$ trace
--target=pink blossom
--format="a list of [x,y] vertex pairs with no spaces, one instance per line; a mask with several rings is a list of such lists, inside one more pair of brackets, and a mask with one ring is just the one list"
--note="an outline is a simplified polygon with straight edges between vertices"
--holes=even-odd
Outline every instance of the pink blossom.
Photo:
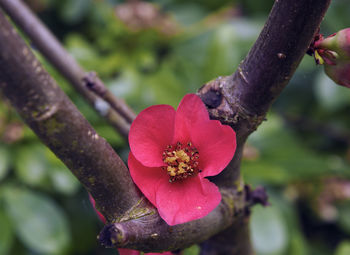
[[[141,252],[136,250],[126,249],[120,248],[119,250],[118,248],[119,255],[140,255],[141,253]],[[166,255],[173,255],[173,253],[169,252],[164,252],[162,253],[146,253],[143,255],[157,255],[161,254]]]
[[226,167],[233,157],[236,147],[236,138],[235,133],[229,126],[223,125],[218,120],[210,120],[207,109],[199,97],[194,94],[188,94],[181,101],[176,112],[170,105],[158,105],[152,106],[142,111],[131,125],[129,140],[131,151],[129,155],[128,163],[131,175],[136,185],[148,199],[158,210],[160,216],[170,225],[175,225],[202,218],[215,209],[221,200],[221,195],[217,186],[204,177],[217,175]]

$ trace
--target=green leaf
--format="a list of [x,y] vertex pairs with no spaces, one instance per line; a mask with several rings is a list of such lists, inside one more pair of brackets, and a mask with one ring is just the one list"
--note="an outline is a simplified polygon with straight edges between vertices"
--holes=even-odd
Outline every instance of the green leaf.
[[248,142],[258,150],[260,155],[257,159],[251,160],[244,160],[242,164],[243,173],[248,182],[259,182],[264,181],[273,184],[286,184],[290,181],[303,180],[308,180],[311,178],[318,178],[321,174],[340,173],[348,173],[347,166],[338,161],[332,160],[332,156],[318,154],[314,151],[306,147],[301,140],[297,137],[284,126],[282,120],[276,116],[271,114],[267,117],[269,121],[262,124],[257,131],[249,137]]
[[221,75],[230,75],[236,67],[237,67],[244,56],[243,54],[247,52],[252,44],[260,28],[255,22],[248,22],[243,20],[223,24],[217,28],[215,30],[210,39],[210,43],[208,49],[206,50],[204,63],[202,72],[200,75],[204,77],[206,81],[211,80]]
[[45,155],[47,159],[49,166],[49,170],[47,174],[51,180],[52,186],[55,190],[63,194],[67,195],[71,195],[73,194],[79,189],[80,185],[79,181],[76,178],[67,168],[57,156],[51,151],[47,148],[45,148]]
[[318,100],[320,105],[325,109],[331,112],[338,110],[343,107],[348,106],[350,99],[350,90],[347,88],[336,84],[325,74],[323,70],[321,71],[316,79],[315,94]]
[[198,245],[194,245],[190,247],[183,250],[182,254],[185,255],[198,255],[200,251],[200,249]]
[[27,189],[11,186],[7,186],[4,190],[5,208],[13,223],[17,234],[19,238],[28,248],[40,253],[47,254],[63,254],[63,251],[68,248],[70,237],[70,233],[66,217],[62,211],[50,198],[38,193],[33,192]]
[[335,255],[349,255],[350,253],[350,241],[345,241],[341,242],[338,246],[336,250]]
[[258,254],[269,254],[269,255],[282,253],[287,247],[288,241],[287,230],[286,224],[280,212],[277,208],[271,206],[264,208],[260,206],[256,206],[253,210],[251,221],[251,225],[252,237],[253,244]]
[[0,147],[0,180],[2,180],[6,175],[8,173],[10,161],[10,156],[8,152],[4,147]]
[[68,34],[70,35],[66,37],[65,42],[66,47],[69,52],[81,65],[87,69],[92,69],[93,67],[97,67],[96,64],[97,59],[98,61],[98,55],[95,50],[92,46],[88,41],[86,41],[84,37],[78,34]]
[[302,230],[299,217],[298,212],[293,201],[289,201],[283,193],[284,188],[280,189],[274,189],[270,188],[268,191],[269,198],[269,202],[270,202],[272,206],[276,207],[283,217],[287,229],[288,237],[288,252],[284,254],[295,255],[293,254],[302,255],[307,255],[311,253],[308,251],[307,242],[303,234],[303,230]]
[[75,24],[81,21],[88,12],[91,6],[91,0],[67,0],[63,6],[62,10],[61,8],[61,13],[63,20],[69,23]]
[[79,189],[80,185],[79,181],[76,178],[67,168],[62,165],[63,166],[52,167],[50,170],[50,175],[52,182],[53,187],[59,192],[66,195],[70,195],[73,194]]
[[349,218],[350,212],[350,202],[343,202],[337,206],[338,212],[338,223],[339,227],[349,234],[350,234],[350,216]]
[[42,186],[47,183],[47,173],[48,167],[47,160],[45,154],[45,147],[40,144],[36,145],[33,145],[19,148],[16,154],[15,168],[15,172],[18,178],[23,182],[29,185],[34,186]]
[[0,254],[5,255],[7,255],[12,245],[14,238],[13,230],[12,228],[12,224],[10,220],[6,214],[2,211],[0,211]]

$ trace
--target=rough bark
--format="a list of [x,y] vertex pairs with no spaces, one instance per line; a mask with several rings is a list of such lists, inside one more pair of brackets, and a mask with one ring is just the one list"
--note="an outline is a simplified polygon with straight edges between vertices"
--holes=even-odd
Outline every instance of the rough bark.
[[[232,126],[236,132],[238,145],[236,154],[229,166],[218,176],[212,179],[219,185],[224,199],[219,207],[203,219],[172,227],[167,226],[159,217],[155,210],[139,197],[125,166],[101,138],[97,139],[94,132],[85,120],[81,120],[75,109],[44,71],[23,43],[13,31],[5,19],[1,16],[0,46],[1,62],[0,88],[15,106],[21,115],[39,136],[71,169],[93,195],[105,215],[116,223],[106,226],[99,236],[105,246],[136,248],[146,251],[175,250],[213,237],[202,243],[202,254],[253,254],[249,234],[249,219],[246,208],[252,204],[248,199],[246,190],[242,188],[240,173],[241,156],[245,140],[264,120],[269,107],[287,84],[307,49],[328,7],[330,0],[276,0],[267,22],[257,41],[234,75],[220,78],[203,86],[198,93],[208,107],[211,117]],[[12,44],[12,40],[21,41]],[[24,93],[20,97],[17,92]],[[92,151],[85,152],[86,148]],[[117,193],[121,196],[112,196]]]
[[0,90],[9,100],[23,119],[39,137],[67,166],[94,197],[101,212],[110,220],[119,217],[140,201],[140,196],[131,179],[128,169],[119,157],[105,140],[97,134],[55,82],[44,69],[6,18],[2,11],[0,12]]
[[[251,205],[250,201],[246,201],[245,190],[242,183],[228,189],[221,189],[223,200],[219,207],[206,217],[200,220],[172,227],[168,226],[159,216],[155,208],[150,205],[139,193],[130,176],[128,169],[106,141],[97,134],[55,82],[44,69],[0,10],[0,90],[9,100],[23,119],[46,145],[60,158],[92,195],[96,201],[97,209],[101,211],[109,222],[116,222],[113,229],[108,238],[100,238],[103,243],[110,246],[111,242],[116,246],[143,249],[147,251],[155,250],[178,249],[203,240],[227,227],[238,217],[244,214],[246,205]],[[104,231],[101,235],[105,237],[108,232]],[[153,237],[156,232],[157,238]]]
[[[199,94],[209,109],[211,117],[232,126],[237,134],[237,153],[227,169],[213,179],[221,187],[230,187],[237,181],[240,175],[240,161],[244,143],[247,138],[265,119],[266,113],[273,102],[279,95],[288,83],[306,52],[327,10],[331,0],[276,0],[262,31],[252,48],[235,73],[226,77],[220,77],[216,80],[205,85],[200,89]],[[249,231],[244,231],[248,226],[247,222],[240,230],[235,223],[229,229],[206,241],[202,246],[207,249],[202,249],[201,255],[224,254],[230,254],[235,255],[252,253],[249,235]],[[244,229],[240,235],[234,234]],[[246,252],[250,251],[250,253],[242,253],[242,249]]]
[[176,250],[184,248],[196,243],[202,242],[211,236],[227,228],[234,222],[238,222],[246,215],[246,206],[252,202],[246,200],[243,186],[239,190],[235,189],[221,189],[222,197],[222,201],[217,208],[204,218],[186,223],[173,226],[168,225],[156,214],[150,214],[139,219],[122,221],[106,226],[101,232],[99,238],[102,244],[107,247],[122,247],[141,250],[147,252],[158,252],[170,250]]

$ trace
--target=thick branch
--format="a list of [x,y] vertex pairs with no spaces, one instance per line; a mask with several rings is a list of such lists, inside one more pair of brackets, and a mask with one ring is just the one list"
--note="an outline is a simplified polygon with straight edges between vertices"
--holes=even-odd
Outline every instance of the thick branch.
[[[217,208],[204,218],[183,224],[172,226],[167,225],[157,214],[149,214],[139,219],[121,222],[106,226],[100,234],[99,238],[102,244],[108,247],[123,247],[141,250],[147,252],[151,251],[156,252],[181,249],[189,246],[194,243],[198,243],[203,241],[215,234],[230,226],[233,222],[240,221],[245,217],[246,207],[250,202],[246,200],[244,189],[242,187],[238,192],[237,189],[221,189],[222,197],[222,201]],[[240,246],[239,242],[234,245]]]
[[[225,77],[219,77],[218,79],[203,86],[199,92],[199,94],[208,107],[212,118],[217,119],[224,123],[231,125],[237,133],[238,147],[242,147],[246,139],[261,123],[264,119],[269,107],[282,91],[290,80],[317,31],[331,0],[276,0],[268,19],[263,29],[256,42],[244,60],[233,75]],[[237,174],[233,171],[224,171],[220,178],[223,183],[229,184],[236,179]]]
[[[309,45],[320,23],[329,4],[330,0],[309,0],[305,1],[285,0],[276,2],[265,26],[255,45],[234,75],[221,78],[204,86],[199,93],[209,109],[212,117],[232,126],[237,133],[238,147],[234,158],[228,167],[219,176],[212,179],[223,189],[233,187],[240,182],[240,165],[243,146],[246,139],[257,127],[264,120],[266,112],[273,101],[280,93],[290,79]],[[249,233],[248,218],[243,214],[238,221],[231,221],[220,214],[216,215],[223,204],[202,220],[192,222],[171,228],[164,226],[158,221],[145,217],[142,222],[135,220],[117,223],[106,228],[101,235],[103,240],[115,241],[116,246],[142,249],[146,251],[158,251],[164,249],[175,249],[183,247],[177,245],[179,237],[185,246],[202,240],[231,225],[228,229],[202,244],[202,254],[253,254]],[[201,234],[206,237],[201,239],[191,227],[200,228]],[[156,236],[159,240],[154,241],[151,236]],[[170,238],[174,246],[168,246]],[[176,235],[172,236],[171,231],[175,231]],[[209,224],[213,228],[206,228]],[[198,221],[201,224],[195,225]]]
[[[106,228],[101,236],[108,237],[102,240],[107,244],[113,240],[113,245],[146,250],[178,249],[203,240],[229,226],[237,217],[245,214],[245,206],[250,203],[245,201],[245,191],[240,183],[231,189],[221,190],[223,198],[222,203],[208,216],[200,220],[181,225],[170,227],[160,218],[155,209],[140,197],[130,177],[128,170],[106,141],[97,134],[42,67],[30,50],[8,22],[4,15],[0,11],[0,71],[0,89],[26,122],[49,148],[64,162],[84,185],[96,200],[98,208],[109,220],[119,222],[112,225],[115,231],[106,231],[111,228]],[[120,243],[116,238],[121,238]]]
[[[232,76],[221,78],[204,86],[199,93],[209,108],[212,117],[230,125],[236,130],[238,144],[237,153],[227,169],[214,179],[220,186],[222,192],[227,191],[229,195],[223,193],[223,200],[219,207],[203,219],[172,227],[167,226],[151,209],[144,213],[139,214],[135,213],[142,207],[123,213],[127,217],[121,218],[114,214],[117,223],[110,225],[101,233],[101,239],[105,244],[120,247],[138,248],[147,251],[157,251],[165,249],[177,249],[190,244],[204,240],[231,225],[226,233],[241,233],[241,235],[234,235],[226,236],[222,234],[216,235],[203,245],[203,247],[216,247],[207,249],[209,254],[248,254],[252,253],[249,239],[248,226],[243,212],[246,205],[245,192],[239,189],[240,177],[239,167],[243,145],[248,135],[255,130],[264,119],[269,106],[286,85],[298,65],[323,17],[330,0],[278,0],[275,4],[271,12],[269,19],[256,43],[236,73]],[[31,123],[32,116],[27,122],[35,129],[40,129],[36,122],[40,121],[43,128],[48,126],[46,117],[35,121]],[[23,116],[27,112],[22,108],[31,106],[30,100],[25,104],[19,104],[18,108]],[[226,244],[224,249],[214,251],[220,242]],[[10,86],[1,85],[5,92],[11,93]],[[143,204],[134,200],[130,204],[137,206]],[[103,208],[108,217],[113,215],[108,213],[110,208]],[[34,100],[34,96],[27,91],[26,95]],[[46,115],[45,111],[41,110],[39,116]],[[2,39],[7,39],[8,35],[5,33]],[[61,127],[57,132],[61,132],[65,127]],[[232,210],[232,201],[234,201],[234,210]],[[4,57],[11,53],[4,52]],[[88,177],[91,172],[84,172]],[[44,142],[47,137],[42,134]],[[118,182],[110,185],[120,185]],[[11,79],[5,81],[10,84]],[[51,131],[47,127],[45,132]],[[103,180],[108,184],[110,180]],[[237,216],[241,217],[235,222]],[[58,124],[63,120],[58,119]],[[101,154],[101,159],[106,159]],[[170,242],[175,243],[171,247]],[[55,135],[56,131],[50,133]],[[127,218],[128,214],[133,216]],[[4,47],[0,42],[0,46]],[[207,96],[210,92],[211,96]]]
[[210,241],[203,242],[201,245],[201,255],[237,255],[248,255],[255,254],[252,247],[250,237],[249,218],[243,216],[235,221],[231,226],[218,234],[209,239]]
[[106,141],[97,134],[55,82],[43,68],[27,46],[7,20],[2,11],[0,13],[0,89],[25,121],[48,147],[60,158],[94,197],[100,210],[109,219],[114,219],[122,215],[139,201],[140,197],[131,179],[128,169]]
[[[103,104],[103,100],[90,91],[85,85],[83,79],[86,75],[86,73],[68,53],[54,36],[21,0],[0,0],[0,5],[14,21],[27,35],[34,43],[35,45],[42,53],[62,74],[75,88],[90,104],[114,126],[123,136],[127,138],[128,133],[131,121],[135,118],[135,115],[129,107],[125,104],[123,100],[117,98],[114,102],[114,107],[110,107],[107,109],[100,109],[99,105]],[[96,77],[95,79],[102,84],[102,81]]]
[[[331,0],[276,0],[268,19],[259,37],[245,59],[233,75],[226,77],[220,77],[216,80],[205,85],[200,89],[199,94],[208,107],[211,117],[232,126],[237,134],[237,153],[227,169],[213,179],[222,187],[230,186],[237,181],[240,171],[240,161],[244,143],[247,138],[262,122],[271,104],[279,95],[290,80],[317,31]],[[248,222],[233,224],[230,228],[206,241],[202,246],[201,255],[223,255],[230,254],[234,255],[247,254],[253,254],[249,239]],[[240,235],[234,234],[242,230]],[[239,247],[235,243],[240,243]]]

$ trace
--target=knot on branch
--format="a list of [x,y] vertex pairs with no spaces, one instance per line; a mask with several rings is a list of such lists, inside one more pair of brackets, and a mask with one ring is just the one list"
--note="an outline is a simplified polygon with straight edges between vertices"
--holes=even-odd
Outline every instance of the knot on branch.
[[221,122],[229,125],[236,122],[235,115],[227,101],[225,97],[226,96],[223,90],[227,83],[230,83],[230,76],[219,76],[216,80],[212,80],[205,84],[199,89],[198,94],[204,103],[207,107],[211,118],[220,120]]
[[207,90],[201,94],[200,95],[202,100],[206,106],[210,109],[216,108],[222,103],[223,97],[223,96],[220,90],[220,87],[216,88],[217,87],[209,87],[211,86],[205,87],[205,84],[202,88],[203,90]]
[[112,224],[104,227],[103,229],[97,237],[102,246],[106,247],[107,248],[111,248],[120,245],[125,245],[127,241],[127,239],[124,232],[121,227],[116,225],[117,224]]
[[97,95],[103,98],[103,96],[107,91],[107,89],[103,83],[99,78],[96,73],[97,72],[87,72],[82,79],[83,83],[86,87],[92,91]]
[[265,115],[260,116],[250,111],[242,105],[239,99],[236,95],[239,94],[234,90],[237,90],[233,75],[230,76],[220,76],[216,79],[209,82],[205,84],[199,89],[198,94],[201,98],[204,103],[207,107],[211,118],[216,119],[220,121],[224,124],[229,125],[237,131],[242,124],[242,123],[246,123],[243,125],[248,129],[248,133],[255,131],[258,126],[265,120]]
[[247,206],[248,204],[250,207],[256,204],[260,204],[265,207],[265,206],[269,206],[270,204],[268,201],[268,195],[264,187],[260,186],[253,190],[251,188],[249,185],[245,185],[246,197]]

